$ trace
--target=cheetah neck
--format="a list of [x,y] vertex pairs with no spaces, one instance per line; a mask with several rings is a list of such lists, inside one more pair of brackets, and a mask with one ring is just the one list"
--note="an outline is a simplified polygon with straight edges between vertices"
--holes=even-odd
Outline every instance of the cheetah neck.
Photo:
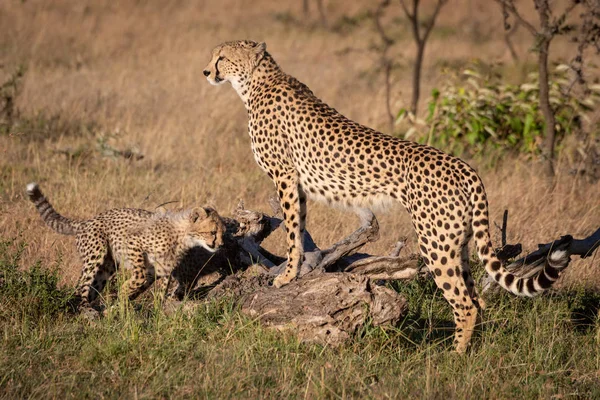
[[249,78],[247,79],[242,78],[235,82],[232,82],[232,86],[236,91],[242,100],[247,110],[250,111],[252,106],[252,98],[257,94],[269,86],[269,83],[284,75],[284,73],[272,57],[266,52],[264,56],[252,72]]

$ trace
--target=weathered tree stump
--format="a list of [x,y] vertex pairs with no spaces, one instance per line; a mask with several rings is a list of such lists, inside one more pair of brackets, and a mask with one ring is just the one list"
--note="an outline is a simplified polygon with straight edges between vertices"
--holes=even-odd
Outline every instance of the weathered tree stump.
[[273,287],[261,287],[253,293],[246,296],[242,304],[242,312],[261,321],[267,325],[280,330],[293,329],[302,341],[333,345],[341,344],[370,320],[373,325],[377,326],[397,323],[407,310],[407,301],[395,291],[375,284],[368,277],[345,273],[325,273],[321,271],[314,271],[284,287],[277,289]]

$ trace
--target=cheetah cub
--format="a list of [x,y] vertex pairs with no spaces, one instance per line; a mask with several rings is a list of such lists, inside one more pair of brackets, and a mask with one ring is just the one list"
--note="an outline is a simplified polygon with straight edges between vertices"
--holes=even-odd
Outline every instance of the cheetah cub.
[[496,255],[490,239],[487,197],[482,180],[473,168],[463,161],[434,148],[383,134],[347,118],[318,98],[307,86],[283,71],[266,49],[266,44],[243,40],[224,43],[213,49],[211,59],[203,72],[210,83],[216,85],[229,82],[236,91],[246,107],[249,119],[248,127],[254,157],[260,167],[273,181],[278,191],[287,234],[288,262],[285,272],[275,279],[274,285],[280,287],[295,279],[302,263],[307,196],[332,204],[358,210],[396,201],[403,205],[411,216],[422,258],[434,276],[436,282],[453,309],[456,326],[455,343],[458,352],[464,351],[469,343],[480,306],[469,264],[468,243],[473,235],[477,252],[487,271],[503,288],[517,295],[532,296],[549,288],[558,278],[559,272],[569,263],[568,253],[558,250],[551,253],[544,268],[533,277],[518,277],[506,270]]
[[27,195],[34,204],[42,219],[47,225],[60,234],[76,236],[76,247],[83,264],[83,270],[77,286],[75,296],[81,306],[88,306],[102,291],[107,281],[115,274],[117,267],[123,267],[132,271],[131,277],[124,283],[122,288],[130,299],[134,299],[146,290],[158,278],[169,277],[176,268],[188,268],[187,272],[178,270],[172,276],[180,286],[185,282],[188,286],[194,279],[189,279],[188,274],[199,275],[198,269],[192,271],[190,263],[180,264],[187,251],[197,246],[214,253],[223,243],[225,225],[214,209],[198,207],[180,212],[152,212],[140,209],[121,208],[109,210],[87,220],[73,220],[60,215],[52,206],[35,182],[27,185]]

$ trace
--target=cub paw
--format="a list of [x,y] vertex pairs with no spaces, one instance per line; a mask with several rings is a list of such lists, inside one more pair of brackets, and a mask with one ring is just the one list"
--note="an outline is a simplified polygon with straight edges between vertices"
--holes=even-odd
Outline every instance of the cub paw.
[[482,299],[484,298],[479,297],[478,299],[477,297],[477,301],[481,310],[485,310],[486,308],[486,302]]
[[279,275],[274,279],[273,284],[276,288],[279,288],[288,284],[293,279],[288,276],[285,276],[285,272],[284,274]]

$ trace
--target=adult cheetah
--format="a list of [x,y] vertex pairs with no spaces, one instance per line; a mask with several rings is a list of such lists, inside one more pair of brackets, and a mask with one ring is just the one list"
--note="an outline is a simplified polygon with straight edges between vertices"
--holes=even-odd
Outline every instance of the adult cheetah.
[[483,184],[477,173],[465,162],[431,147],[385,135],[348,119],[316,97],[310,89],[293,77],[285,74],[267,51],[265,44],[246,40],[222,43],[212,51],[212,58],[203,72],[210,83],[215,85],[230,82],[247,108],[252,150],[257,163],[275,183],[284,213],[284,221],[287,232],[288,267],[273,283],[278,288],[296,277],[303,258],[303,235],[306,213],[306,195],[330,203],[358,209],[397,200],[408,210],[418,237],[418,243],[422,257],[453,309],[456,328],[454,343],[457,351],[464,352],[469,344],[480,306],[468,261],[468,242],[474,233],[477,252],[489,274],[504,288],[517,295],[532,296],[550,287],[557,280],[559,271],[568,264],[568,254],[557,250],[550,255],[543,270],[534,277],[520,278],[508,272],[495,255],[489,233],[488,205]]
[[109,210],[87,220],[73,220],[60,215],[52,206],[35,182],[27,185],[27,195],[34,204],[43,221],[59,234],[76,236],[77,249],[83,264],[82,272],[74,295],[79,307],[87,307],[103,289],[107,281],[115,274],[117,266],[132,270],[132,277],[124,283],[122,288],[130,299],[134,299],[146,290],[158,278],[163,286],[168,284],[170,275],[178,284],[173,293],[178,295],[192,288],[200,273],[196,264],[184,260],[189,251],[199,246],[213,254],[223,243],[225,225],[217,212],[210,208],[199,207],[178,212],[152,212],[141,209],[122,208]]

